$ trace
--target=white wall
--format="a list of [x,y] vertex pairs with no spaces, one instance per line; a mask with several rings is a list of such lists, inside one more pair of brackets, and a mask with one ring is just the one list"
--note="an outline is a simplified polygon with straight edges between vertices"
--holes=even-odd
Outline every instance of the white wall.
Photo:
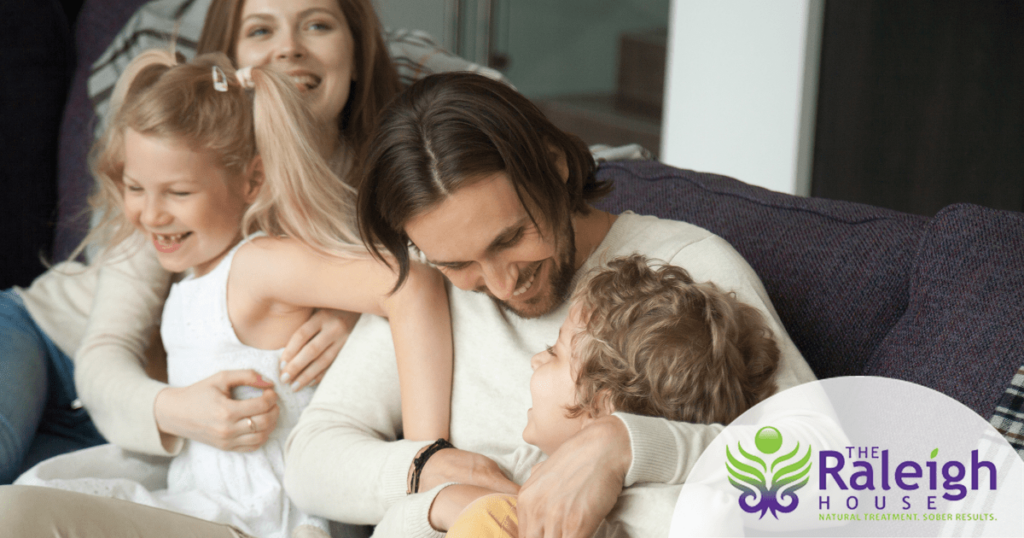
[[728,175],[769,189],[794,194],[809,194],[819,51],[824,0],[674,0],[671,5],[661,160],[674,166]]

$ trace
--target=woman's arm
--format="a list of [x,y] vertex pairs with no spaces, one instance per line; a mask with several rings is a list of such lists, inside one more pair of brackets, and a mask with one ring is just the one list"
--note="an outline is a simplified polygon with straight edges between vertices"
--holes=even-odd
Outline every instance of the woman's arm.
[[166,455],[176,453],[180,446],[173,444],[165,446],[154,417],[154,404],[157,394],[168,386],[146,375],[142,358],[155,328],[158,324],[164,301],[169,290],[171,275],[161,267],[152,249],[135,244],[111,254],[110,261],[100,268],[95,296],[84,338],[75,356],[75,380],[78,394],[100,432],[112,443],[127,449],[149,454]]
[[[227,449],[250,450],[265,442],[277,419],[276,394],[267,389],[260,398],[242,401],[231,400],[230,387],[247,383],[265,388],[273,385],[261,381],[255,372],[246,370],[221,373],[187,387],[169,387],[166,383],[152,379],[146,372],[144,357],[158,323],[170,287],[171,275],[161,267],[152,249],[135,243],[133,239],[111,253],[99,270],[97,288],[84,338],[75,359],[75,380],[79,396],[100,432],[112,443],[126,449],[153,455],[173,455],[180,451],[184,437]],[[251,417],[263,430],[254,435],[243,418]]]
[[230,386],[245,384],[260,384],[254,371],[241,371],[215,376],[188,387],[170,387],[147,376],[143,357],[159,320],[170,286],[171,274],[161,267],[152,249],[135,243],[133,238],[114,251],[100,269],[95,298],[83,342],[76,355],[75,380],[79,396],[100,432],[112,443],[126,449],[153,455],[173,455],[180,451],[183,438],[196,439],[211,445],[243,450],[252,449],[266,441],[266,434],[251,434],[243,417],[250,416],[263,427],[273,429],[277,419],[276,396],[272,390],[253,400],[235,401],[230,398]]
[[[175,455],[180,449],[184,437],[227,449],[248,450],[260,446],[274,427],[279,413],[274,392],[268,389],[260,398],[243,401],[231,400],[230,387],[245,384],[267,389],[271,384],[259,380],[256,372],[245,370],[222,373],[187,387],[170,387],[146,374],[145,352],[158,325],[163,305],[170,287],[171,275],[161,267],[153,251],[145,245],[127,245],[108,258],[99,269],[98,282],[86,332],[75,359],[75,381],[79,396],[100,432],[112,443],[129,450],[156,455]],[[259,432],[254,434],[248,429],[248,416],[259,425]]]

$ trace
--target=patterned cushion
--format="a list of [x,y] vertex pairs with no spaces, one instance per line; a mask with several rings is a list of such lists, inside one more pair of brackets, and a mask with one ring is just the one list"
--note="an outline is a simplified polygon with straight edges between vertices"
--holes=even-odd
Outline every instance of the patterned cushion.
[[614,180],[615,192],[597,205],[615,211],[626,210],[694,223],[726,239],[743,255],[762,280],[786,329],[816,374],[821,378],[862,373],[866,362],[906,309],[911,263],[926,218],[858,204],[792,196],[755,187],[727,177],[676,169],[654,161],[604,163],[599,170],[598,179]]
[[913,265],[908,308],[867,365],[864,373],[907,380],[936,389],[960,401],[985,417],[990,417],[1015,372],[1024,361],[1024,248],[1024,214],[990,209],[970,204],[955,204],[944,209],[929,222]]
[[1024,460],[1024,366],[1021,366],[1014,375],[1009,386],[1004,392],[997,405],[990,422],[1007,440]]

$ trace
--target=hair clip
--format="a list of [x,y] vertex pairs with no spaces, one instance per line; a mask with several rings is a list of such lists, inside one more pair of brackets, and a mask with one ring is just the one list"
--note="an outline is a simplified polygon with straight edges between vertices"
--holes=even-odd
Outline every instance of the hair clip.
[[220,67],[214,65],[212,68],[213,85],[215,90],[221,92],[228,92],[228,84],[226,75]]
[[236,77],[238,81],[243,88],[254,88],[255,84],[252,75],[252,66],[248,66],[243,68],[236,71]]

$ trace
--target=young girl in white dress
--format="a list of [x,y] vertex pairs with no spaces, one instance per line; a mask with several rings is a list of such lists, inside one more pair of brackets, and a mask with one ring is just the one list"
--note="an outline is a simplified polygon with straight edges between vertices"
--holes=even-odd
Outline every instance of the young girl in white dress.
[[[116,497],[231,525],[246,533],[267,538],[327,533],[326,521],[304,515],[288,500],[283,485],[285,442],[314,389],[291,390],[278,379],[280,350],[315,308],[330,308],[388,316],[397,351],[406,438],[422,440],[447,437],[452,365],[451,327],[442,275],[425,265],[413,265],[410,280],[393,292],[397,273],[369,256],[354,231],[353,190],[334,177],[318,145],[326,142],[289,77],[258,67],[236,72],[224,55],[206,55],[179,66],[170,52],[148,51],[132,62],[115,89],[111,118],[94,151],[94,172],[101,186],[93,201],[105,219],[87,240],[105,244],[107,252],[135,248],[154,248],[164,268],[188,275],[173,286],[163,312],[161,333],[167,354],[169,384],[183,387],[227,369],[253,368],[276,387],[281,415],[265,445],[249,453],[226,451],[192,441],[167,465],[158,459],[136,455],[108,445],[53,458],[31,469],[16,483],[47,486]],[[268,426],[250,417],[242,422],[256,436]]]

